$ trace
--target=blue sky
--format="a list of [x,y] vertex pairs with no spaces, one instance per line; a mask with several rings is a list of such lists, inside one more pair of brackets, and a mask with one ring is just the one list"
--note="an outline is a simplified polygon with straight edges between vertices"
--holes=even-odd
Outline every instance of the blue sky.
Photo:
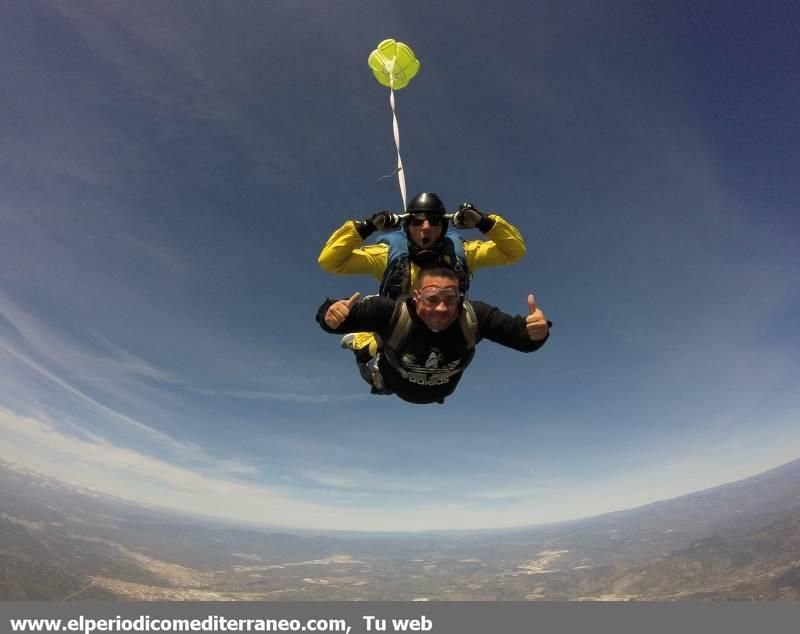
[[[395,530],[506,527],[588,516],[672,497],[753,474],[800,456],[800,341],[795,324],[800,305],[800,179],[798,4],[789,2],[548,2],[435,4],[418,2],[33,2],[4,3],[0,18],[0,460],[87,487],[153,505],[238,521],[316,529]],[[330,276],[315,261],[328,235],[345,220],[401,206],[396,179],[378,179],[396,165],[387,90],[375,81],[365,62],[371,50],[388,36],[410,44],[423,64],[419,74],[396,98],[408,192],[436,191],[452,209],[465,200],[518,226],[529,247],[524,261],[476,274],[471,295],[522,314],[530,291],[555,325],[550,342],[530,356],[484,343],[455,395],[443,406],[422,407],[368,395],[350,355],[313,321],[321,300],[378,288],[369,278]]]

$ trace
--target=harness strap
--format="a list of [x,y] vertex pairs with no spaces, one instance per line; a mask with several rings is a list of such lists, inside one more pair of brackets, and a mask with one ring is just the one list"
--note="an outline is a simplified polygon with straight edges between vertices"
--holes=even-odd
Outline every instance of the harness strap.
[[478,322],[476,314],[473,307],[470,302],[465,300],[463,303],[463,308],[460,317],[460,322],[467,346],[468,351],[472,351],[476,345],[478,332]]
[[386,347],[396,350],[405,342],[412,325],[411,319],[405,299],[401,298],[396,305],[392,319],[393,325],[392,331],[389,337],[385,343]]

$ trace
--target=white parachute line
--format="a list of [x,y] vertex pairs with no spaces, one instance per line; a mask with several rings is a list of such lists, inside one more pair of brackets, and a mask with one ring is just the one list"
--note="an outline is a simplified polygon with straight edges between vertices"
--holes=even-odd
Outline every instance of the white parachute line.
[[[400,153],[400,141],[399,128],[396,113],[395,100],[393,87],[394,81],[393,73],[390,76],[390,102],[393,118],[393,128],[394,136],[397,152],[397,167],[394,173],[397,173],[403,205],[402,210],[405,211],[406,207],[406,187],[405,178],[402,161]],[[394,62],[393,59],[392,66]]]

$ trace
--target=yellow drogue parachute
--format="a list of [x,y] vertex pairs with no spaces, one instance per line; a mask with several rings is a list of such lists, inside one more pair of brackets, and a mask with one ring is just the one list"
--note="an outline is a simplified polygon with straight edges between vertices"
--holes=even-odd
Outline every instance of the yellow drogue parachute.
[[420,64],[410,47],[403,43],[391,39],[387,39],[382,41],[374,51],[369,55],[368,63],[375,77],[381,84],[394,90],[400,90],[406,86],[419,70]]
[[394,138],[397,150],[397,171],[403,205],[403,212],[406,208],[406,184],[400,152],[400,145],[399,128],[396,113],[394,90],[399,90],[406,87],[419,70],[420,64],[409,45],[390,39],[386,39],[381,42],[368,58],[368,64],[378,82],[385,86],[390,88],[390,104],[392,109]]

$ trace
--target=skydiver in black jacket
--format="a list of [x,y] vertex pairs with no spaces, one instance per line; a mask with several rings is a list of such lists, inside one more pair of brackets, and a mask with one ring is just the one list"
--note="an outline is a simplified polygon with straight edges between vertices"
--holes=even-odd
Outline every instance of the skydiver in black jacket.
[[344,300],[326,300],[319,309],[316,319],[325,331],[338,334],[368,331],[378,333],[384,345],[379,353],[368,365],[364,377],[376,394],[394,394],[406,401],[419,404],[440,403],[455,390],[464,370],[472,359],[475,344],[484,338],[525,353],[537,350],[548,340],[550,324],[537,306],[533,295],[528,296],[530,314],[525,317],[508,315],[495,307],[481,302],[467,302],[460,293],[458,275],[446,266],[420,270],[413,294],[409,299],[395,301],[382,297],[371,297],[359,304],[359,292]]

